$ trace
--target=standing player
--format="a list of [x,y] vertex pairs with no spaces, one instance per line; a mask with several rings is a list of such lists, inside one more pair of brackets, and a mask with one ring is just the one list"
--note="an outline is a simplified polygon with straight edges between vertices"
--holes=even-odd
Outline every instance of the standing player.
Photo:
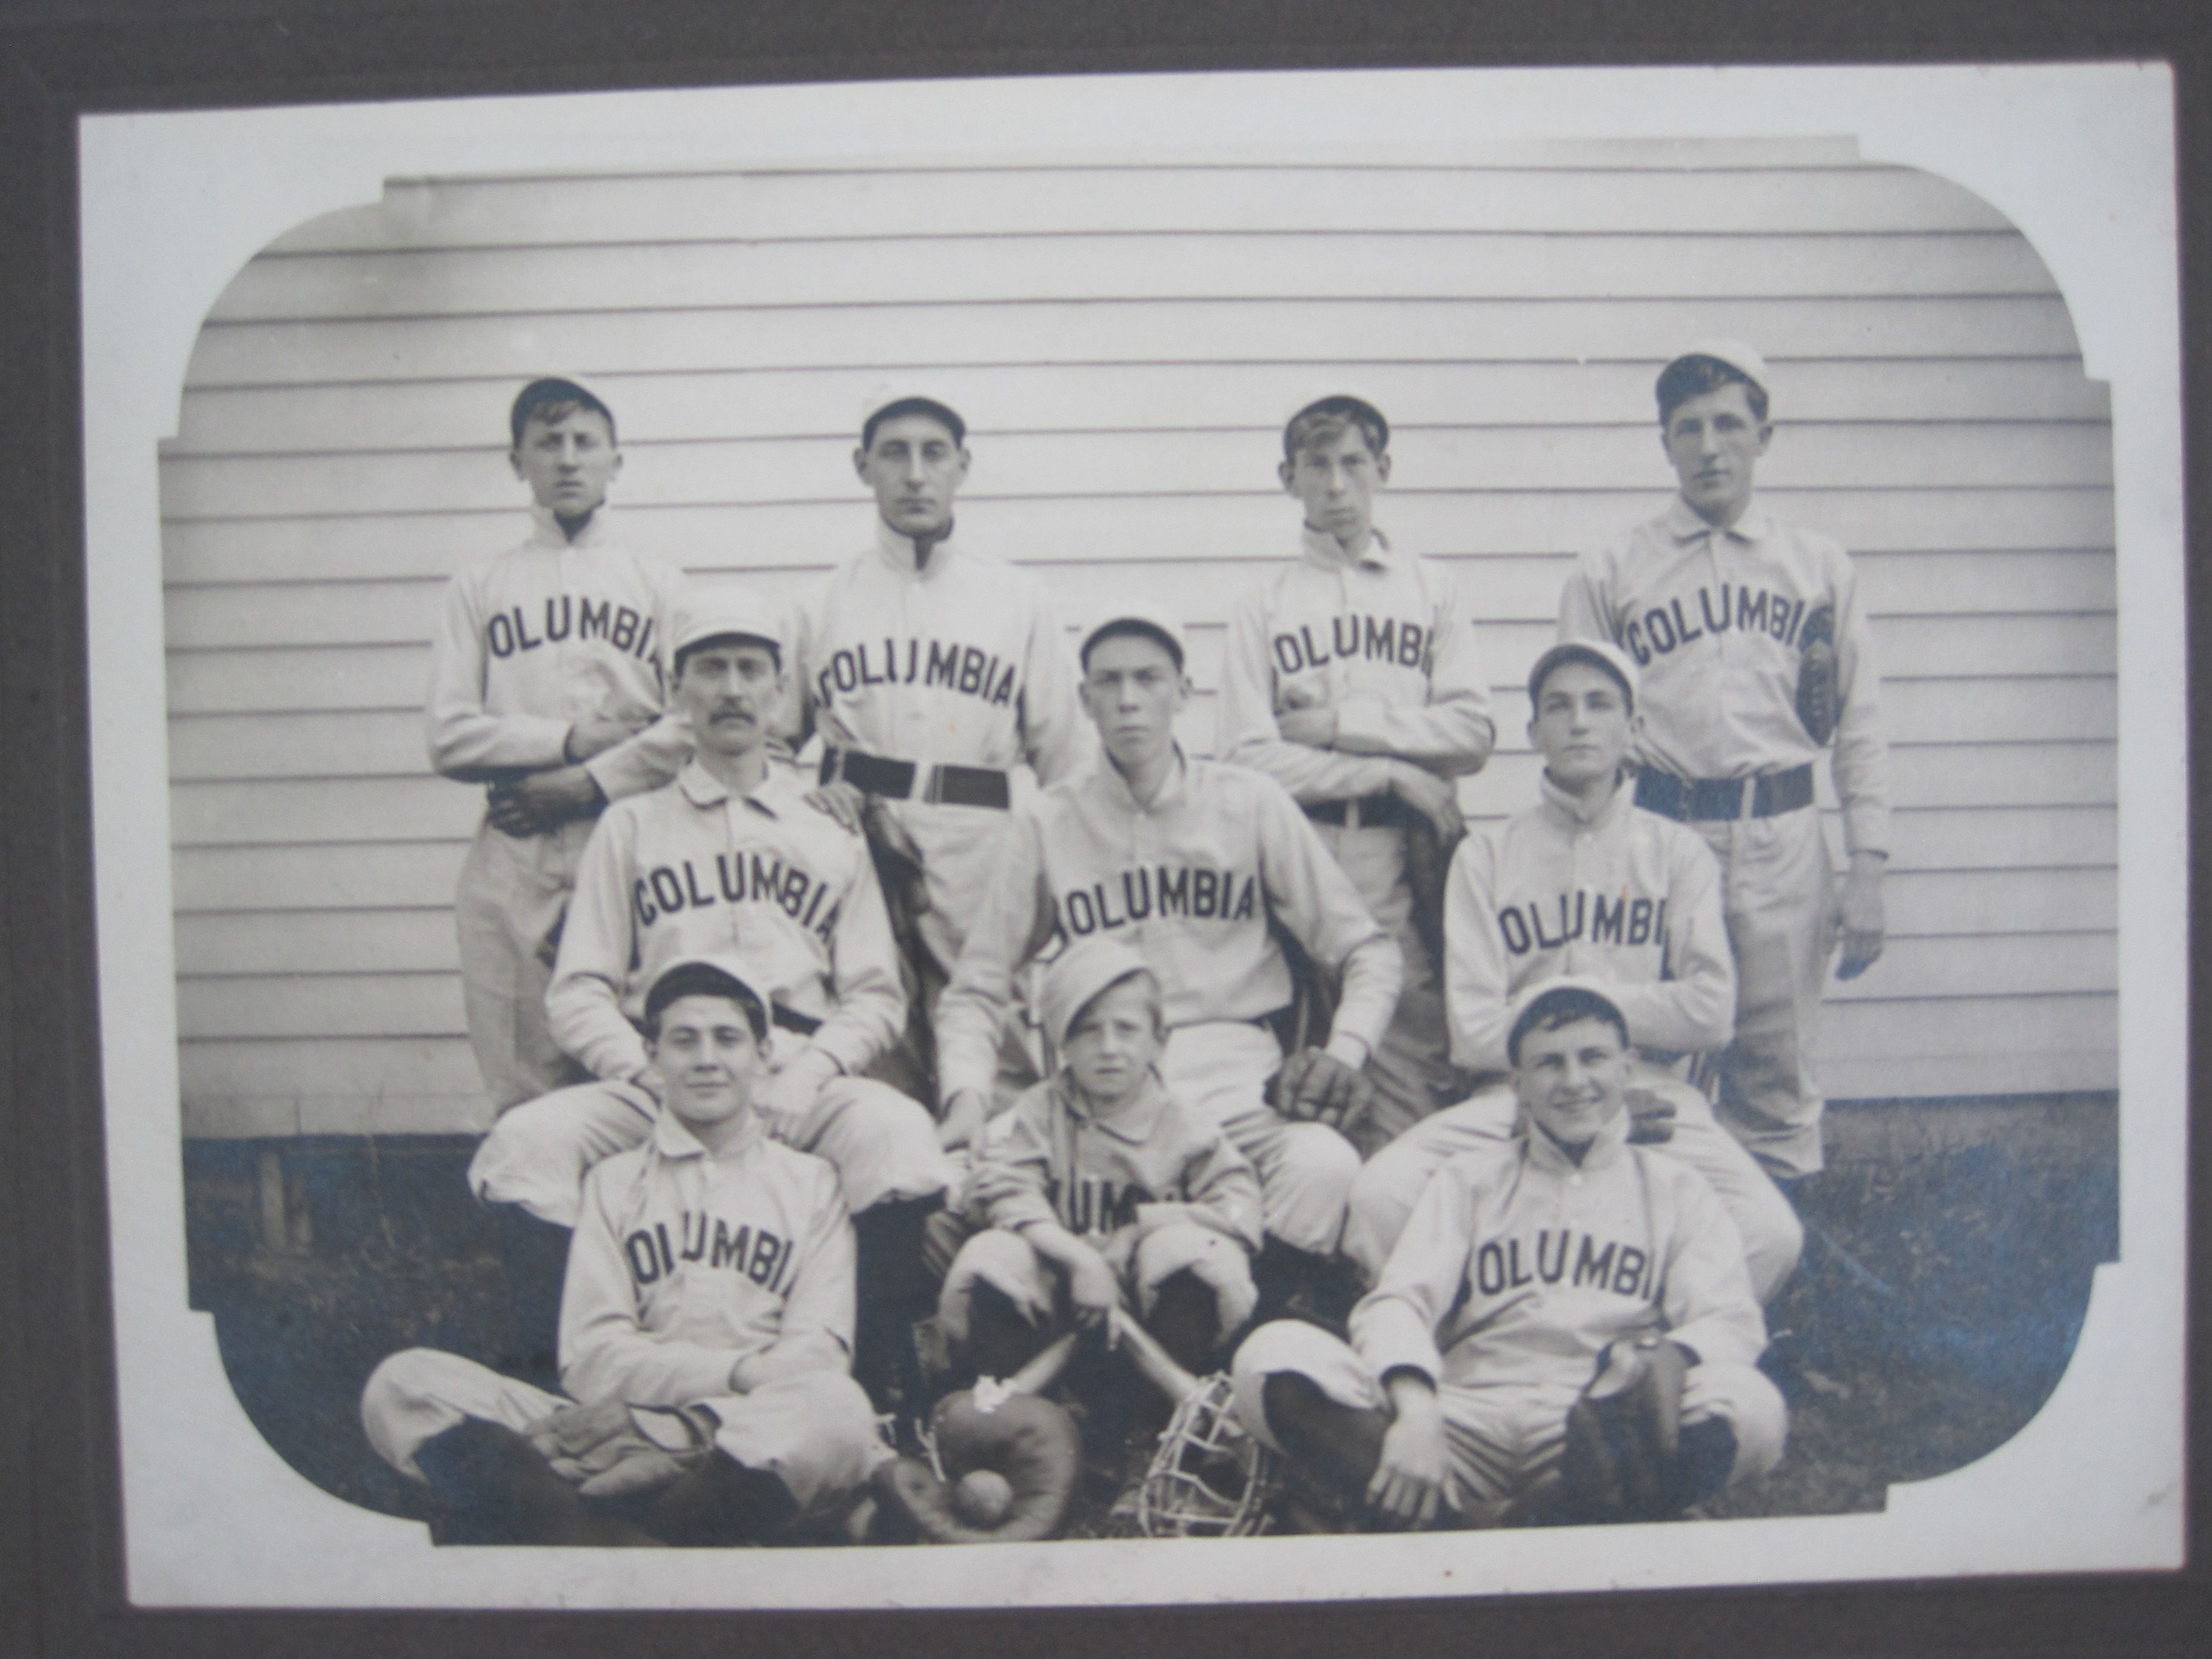
[[[1852,563],[1834,541],[1780,522],[1753,502],[1753,473],[1771,440],[1767,366],[1753,349],[1734,342],[1705,342],[1672,361],[1656,384],[1664,447],[1680,482],[1680,497],[1668,511],[1583,559],[1561,596],[1559,637],[1607,640],[1623,647],[1638,664],[1643,703],[1637,805],[1693,825],[1721,858],[1727,922],[1739,973],[1735,1042],[1719,1067],[1721,1117],[1778,1180],[1802,1179],[1822,1168],[1821,1096],[1814,1066],[1824,979],[1841,929],[1840,979],[1854,978],[1880,957],[1883,944],[1882,878],[1889,841],[1886,747],[1868,621]],[[1813,764],[1826,750],[1842,807],[1849,870],[1838,896],[1814,799]]]
[[[1093,753],[1076,709],[1073,672],[1066,639],[1033,576],[954,539],[953,503],[971,464],[960,415],[933,399],[905,397],[877,409],[865,422],[854,465],[877,500],[876,544],[829,574],[801,604],[794,624],[793,661],[802,722],[823,738],[822,780],[842,815],[865,822],[915,988],[918,1087],[929,1093],[928,1017],[993,879],[994,855],[1012,799],[1009,770],[1026,763],[1045,784],[1066,776]],[[980,1121],[948,1113],[941,1129],[948,1146],[968,1144]],[[1006,1069],[1018,1077],[1027,1069],[1010,1022]]]
[[1455,1063],[1483,1080],[1473,1097],[1429,1119],[1374,1155],[1354,1182],[1344,1248],[1370,1280],[1376,1277],[1430,1175],[1451,1157],[1508,1139],[1518,1118],[1504,1042],[1514,1006],[1547,981],[1573,974],[1601,982],[1627,1023],[1635,1094],[1662,1105],[1671,1130],[1667,1149],[1700,1171],[1741,1233],[1754,1291],[1767,1301],[1794,1267],[1803,1238],[1796,1215],[1744,1147],[1716,1122],[1705,1095],[1683,1079],[1690,1054],[1718,1049],[1729,1041],[1736,992],[1716,862],[1701,837],[1686,827],[1637,807],[1622,766],[1636,731],[1636,668],[1626,654],[1607,642],[1579,641],[1551,647],[1530,672],[1531,742],[1546,760],[1539,805],[1468,837],[1452,863],[1444,914],[1449,950],[1446,993]]
[[[1135,947],[1161,985],[1169,1036],[1158,1066],[1170,1094],[1220,1128],[1260,1176],[1267,1238],[1256,1269],[1262,1294],[1274,1306],[1304,1285],[1323,1301],[1341,1290],[1332,1267],[1358,1154],[1329,1122],[1356,1120],[1367,1096],[1360,1070],[1389,1024],[1401,979],[1400,955],[1285,792],[1265,775],[1234,764],[1185,759],[1173,728],[1191,693],[1180,625],[1158,611],[1129,607],[1114,611],[1086,635],[1080,699],[1103,738],[1106,759],[1087,775],[1047,787],[1014,818],[994,866],[994,879],[938,1012],[942,1084],[952,1109],[981,1115],[993,1082],[993,1055],[1016,973],[1054,937],[1071,944],[1104,931]],[[1283,927],[1342,988],[1327,1043],[1285,1055],[1273,1022],[1292,1002],[1292,974],[1273,930]]]
[[512,467],[533,493],[533,532],[520,546],[464,569],[453,579],[434,653],[427,720],[431,762],[442,776],[489,786],[488,811],[462,869],[455,906],[468,1028],[479,1070],[497,1111],[578,1078],[548,1030],[544,1001],[564,908],[594,818],[608,802],[660,786],[674,775],[690,747],[688,731],[664,715],[665,651],[681,591],[679,572],[622,546],[607,527],[605,497],[622,464],[613,415],[598,397],[573,382],[546,378],[526,386],[511,407]]
[[1624,1015],[1600,988],[1567,980],[1547,984],[1519,1010],[1504,1036],[1524,1122],[1513,1139],[1452,1160],[1428,1183],[1376,1288],[1352,1312],[1349,1344],[1307,1323],[1263,1326],[1241,1346],[1233,1365],[1238,1418],[1320,1480],[1398,1525],[1497,1524],[1566,1475],[1558,1513],[1588,1521],[1629,1517],[1577,1510],[1570,1419],[1597,1377],[1615,1369],[1662,1367],[1680,1381],[1679,1411],[1666,1410],[1644,1519],[1674,1513],[1778,1462],[1787,1428],[1782,1397],[1755,1365],[1766,1338],[1732,1223],[1694,1170],[1628,1141],[1629,1036]]
[[675,963],[654,981],[642,1011],[648,1074],[667,1104],[646,1144],[597,1166],[584,1194],[562,1304],[561,1378],[568,1400],[449,1353],[410,1349],[380,1364],[364,1390],[362,1423],[377,1453],[503,1543],[724,1545],[757,1540],[856,1493],[884,1456],[867,1400],[847,1374],[854,1322],[854,1237],[829,1165],[769,1139],[755,1108],[768,1079],[769,1010],[732,957]]
[[1389,426],[1380,411],[1357,398],[1334,395],[1305,406],[1286,424],[1279,479],[1304,510],[1301,556],[1244,595],[1231,610],[1222,675],[1220,756],[1271,775],[1298,801],[1373,915],[1397,940],[1406,968],[1395,1016],[1365,1069],[1376,1101],[1354,1138],[1371,1151],[1431,1114],[1449,1079],[1439,963],[1431,954],[1444,863],[1462,828],[1452,779],[1478,772],[1490,757],[1495,733],[1487,691],[1454,582],[1443,568],[1393,546],[1373,525],[1374,495],[1389,478]]
[[479,1149],[470,1171],[472,1188],[499,1209],[523,1324],[542,1338],[585,1173],[597,1161],[645,1139],[658,1112],[648,1054],[634,1023],[656,978],[674,961],[735,948],[752,964],[751,982],[768,997],[775,1030],[757,1107],[770,1134],[832,1163],[859,1231],[863,1294],[856,1360],[860,1380],[880,1396],[890,1382],[901,1322],[926,1310],[931,1291],[920,1264],[921,1227],[944,1195],[950,1171],[927,1111],[916,1102],[861,1075],[895,1039],[905,1007],[885,913],[864,842],[808,803],[805,781],[770,758],[768,731],[784,696],[780,624],[769,607],[726,586],[699,597],[672,637],[674,702],[696,735],[696,753],[672,785],[611,807],[583,855],[548,1002],[554,1035],[599,1081],[552,1092],[505,1114]]

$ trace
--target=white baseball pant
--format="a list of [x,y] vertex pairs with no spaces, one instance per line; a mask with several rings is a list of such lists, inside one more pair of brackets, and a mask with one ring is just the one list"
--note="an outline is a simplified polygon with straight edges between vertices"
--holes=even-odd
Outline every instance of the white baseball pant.
[[544,1005],[552,971],[549,939],[565,914],[579,860],[596,821],[574,820],[542,836],[511,837],[484,823],[465,859],[456,892],[455,915],[467,1025],[472,1050],[495,1112],[577,1081],[583,1073],[552,1038]]

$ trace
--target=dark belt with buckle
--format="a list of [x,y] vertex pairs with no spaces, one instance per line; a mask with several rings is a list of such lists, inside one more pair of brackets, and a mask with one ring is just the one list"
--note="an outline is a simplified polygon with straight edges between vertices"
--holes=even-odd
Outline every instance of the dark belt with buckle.
[[770,1018],[775,1025],[802,1036],[811,1036],[823,1024],[821,1020],[788,1008],[780,1004],[771,1004]]
[[1647,768],[1638,774],[1635,805],[1679,821],[1733,820],[1777,816],[1810,805],[1814,799],[1814,768],[1809,763],[1789,770],[1748,778],[1716,779],[1685,779]]
[[867,793],[893,799],[921,799],[929,803],[1007,810],[1011,805],[1011,793],[1006,774],[1000,769],[947,764],[925,769],[913,762],[878,756],[857,750],[833,748],[824,751],[818,780],[824,784],[842,781]]
[[1385,791],[1355,798],[1305,804],[1303,810],[1314,823],[1334,826],[1413,828],[1420,816],[1395,795]]

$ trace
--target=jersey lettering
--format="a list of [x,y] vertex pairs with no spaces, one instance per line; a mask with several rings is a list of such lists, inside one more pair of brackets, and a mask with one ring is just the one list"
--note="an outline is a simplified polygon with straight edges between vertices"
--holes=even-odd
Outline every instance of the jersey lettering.
[[709,870],[693,860],[657,866],[638,877],[633,884],[633,905],[639,931],[649,930],[661,918],[720,903],[773,906],[827,943],[832,938],[842,899],[830,897],[825,882],[800,866],[760,852],[717,854]]
[[1533,951],[1556,951],[1581,941],[1638,947],[1664,940],[1667,899],[1632,896],[1625,890],[1616,896],[1588,889],[1501,906],[1496,914],[1499,931],[1510,954],[1521,957]]
[[1118,1183],[1103,1176],[1079,1174],[1065,1182],[1056,1176],[1047,1179],[1047,1197],[1064,1226],[1079,1236],[1107,1234],[1135,1223],[1138,1205],[1154,1201],[1154,1194],[1138,1182]]
[[1484,1241],[1476,1251],[1474,1264],[1474,1288],[1484,1297],[1497,1297],[1538,1285],[1568,1284],[1573,1289],[1589,1288],[1650,1301],[1655,1293],[1651,1256],[1641,1248],[1610,1239],[1601,1246],[1595,1236],[1570,1230],[1541,1229],[1530,1240],[1519,1237]]
[[532,632],[532,619],[523,605],[516,605],[490,617],[484,626],[484,645],[491,655],[502,659],[574,636],[578,641],[599,639],[642,661],[651,661],[654,624],[651,617],[608,599],[594,602],[587,596],[564,593],[545,598],[538,632]]
[[838,692],[850,696],[866,688],[920,684],[973,696],[995,707],[1011,705],[1018,695],[1019,678],[1017,666],[981,648],[957,642],[887,636],[881,640],[860,642],[835,650],[816,677],[817,702],[829,707]]
[[1641,666],[1700,639],[1729,632],[1762,633],[1786,647],[1795,647],[1807,605],[1779,592],[1725,582],[1697,589],[1693,599],[1680,596],[1654,603],[1638,617],[1631,617],[1620,626],[1620,641]]
[[642,1289],[673,1273],[680,1263],[703,1262],[708,1269],[738,1273],[764,1289],[780,1294],[787,1291],[793,1252],[793,1243],[764,1228],[740,1224],[732,1231],[726,1218],[702,1212],[680,1211],[673,1237],[665,1220],[634,1230],[624,1239],[624,1252],[634,1284]]
[[1159,866],[1133,870],[1055,895],[1055,921],[1064,935],[1079,937],[1143,921],[1154,915],[1234,923],[1255,918],[1259,914],[1257,879],[1254,875],[1202,867]]
[[1339,660],[1363,659],[1429,672],[1432,653],[1431,631],[1416,620],[1382,617],[1363,614],[1340,614],[1329,618],[1325,641],[1315,638],[1315,623],[1303,623],[1273,635],[1272,648],[1278,670],[1286,675],[1323,667]]

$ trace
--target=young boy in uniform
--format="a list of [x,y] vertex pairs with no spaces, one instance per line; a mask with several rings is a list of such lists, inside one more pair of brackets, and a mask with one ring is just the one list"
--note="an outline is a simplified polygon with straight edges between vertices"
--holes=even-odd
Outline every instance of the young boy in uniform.
[[[841,818],[865,823],[908,970],[916,1024],[908,1045],[912,1086],[925,1098],[939,1099],[927,1021],[994,874],[994,854],[1012,797],[1009,772],[1025,764],[1042,784],[1069,775],[1095,753],[1075,706],[1073,670],[1065,635],[1034,576],[956,538],[954,501],[971,465],[962,416],[935,399],[908,396],[878,407],[865,422],[853,465],[878,505],[874,544],[822,579],[797,608],[792,654],[802,743],[810,731],[822,738],[821,784]],[[974,1112],[945,1113],[941,1132],[947,1147],[969,1145],[981,1121]],[[1025,1082],[1036,1075],[1011,1027],[1002,1043],[1006,1075]]]
[[376,1452],[404,1475],[428,1486],[493,1542],[556,1544],[735,1544],[769,1538],[795,1519],[830,1513],[858,1492],[884,1455],[867,1399],[847,1373],[854,1324],[854,1237],[830,1165],[768,1139],[752,1103],[768,1084],[769,1006],[732,957],[674,963],[655,980],[643,1007],[647,1060],[665,1107],[645,1144],[598,1164],[586,1182],[561,1309],[561,1379],[565,1398],[453,1355],[416,1348],[387,1358],[370,1376],[362,1401],[363,1425]]
[[1435,1111],[1449,1075],[1438,960],[1435,957],[1443,867],[1462,828],[1452,780],[1481,769],[1495,739],[1487,689],[1454,580],[1443,568],[1394,546],[1373,524],[1375,495],[1391,477],[1388,422],[1370,403],[1340,394],[1306,405],[1285,427],[1279,479],[1304,510],[1300,556],[1251,588],[1231,610],[1220,691],[1220,757],[1265,771],[1298,801],[1374,917],[1398,942],[1406,969],[1395,1014],[1365,1070],[1376,1098],[1364,1121],[1352,1127],[1355,1143],[1370,1152]]
[[489,787],[488,810],[460,873],[456,912],[468,1030],[484,1085],[496,1111],[578,1079],[547,1028],[544,1000],[564,908],[593,820],[608,802],[661,786],[675,775],[690,745],[686,728],[664,714],[666,650],[683,586],[680,572],[624,546],[608,527],[604,500],[622,462],[612,413],[593,393],[569,380],[544,379],[526,386],[511,407],[511,466],[533,493],[533,532],[520,546],[459,571],[449,586],[441,629],[434,640],[427,719],[431,763],[442,776]]
[[1240,1347],[1232,1368],[1239,1419],[1330,1490],[1364,1502],[1387,1525],[1494,1524],[1528,1509],[1559,1474],[1571,1410],[1620,1352],[1674,1345],[1663,1361],[1681,1370],[1678,1452],[1661,1473],[1665,1508],[1675,1512],[1774,1466],[1783,1451],[1786,1413],[1779,1394],[1755,1366],[1766,1337],[1733,1224],[1700,1176],[1685,1164],[1628,1141],[1629,1037],[1623,1013],[1597,986],[1555,980],[1519,1008],[1505,1037],[1523,1123],[1512,1140],[1451,1160],[1428,1183],[1375,1289],[1352,1312],[1349,1344],[1312,1325],[1286,1321],[1261,1327]]
[[1257,1301],[1249,1262],[1262,1241],[1258,1177],[1219,1131],[1168,1093],[1155,1066],[1166,1036],[1159,983],[1133,949],[1111,936],[1092,935],[1060,953],[1043,974],[1039,998],[1048,1035],[1062,1061],[1059,1073],[1031,1089],[989,1127],[969,1195],[971,1215],[988,1224],[960,1247],[939,1299],[939,1321],[982,1376],[1011,1376],[1070,1320],[1112,1340],[1109,1316],[1120,1307],[1137,1316],[1185,1369],[1203,1374],[1224,1336],[1242,1328]]
[[1601,980],[1629,1024],[1633,1098],[1662,1109],[1652,1132],[1705,1177],[1742,1233],[1754,1291],[1767,1301],[1793,1268],[1802,1244],[1802,1224],[1747,1150],[1716,1122],[1706,1097],[1686,1079],[1691,1057],[1726,1045],[1737,991],[1722,908],[1719,870],[1704,840],[1688,827],[1637,807],[1623,765],[1637,727],[1637,668],[1628,655],[1607,642],[1579,641],[1551,647],[1529,673],[1530,740],[1546,761],[1538,805],[1468,838],[1452,863],[1446,900],[1447,993],[1455,1062],[1481,1080],[1473,1097],[1415,1126],[1363,1166],[1350,1199],[1344,1249],[1372,1282],[1431,1174],[1452,1156],[1510,1136],[1517,1116],[1504,1046],[1514,1001],[1548,981],[1571,974]]
[[771,756],[768,734],[784,697],[781,622],[770,605],[727,584],[698,594],[672,635],[675,704],[696,735],[696,754],[672,784],[609,808],[582,857],[548,1003],[554,1036],[599,1081],[555,1091],[506,1113],[480,1147],[470,1171],[473,1190],[497,1208],[526,1336],[542,1339],[586,1170],[600,1159],[645,1139],[658,1112],[649,1058],[634,1022],[655,978],[673,961],[734,948],[751,963],[774,1028],[755,1109],[771,1136],[829,1160],[859,1228],[862,1285],[858,1375],[878,1395],[890,1388],[901,1328],[925,1310],[933,1290],[920,1270],[921,1229],[942,1200],[951,1173],[928,1113],[919,1103],[863,1074],[894,1041],[906,1008],[894,948],[871,860],[862,839],[809,804],[807,781]]
[[[1680,485],[1674,505],[1609,547],[1587,554],[1561,595],[1559,638],[1608,640],[1635,658],[1644,698],[1636,804],[1692,825],[1718,854],[1739,990],[1734,1042],[1719,1064],[1718,1109],[1723,1121],[1780,1182],[1808,1177],[1822,1168],[1821,1095],[1815,1071],[1819,1017],[1827,965],[1842,936],[1837,977],[1852,979],[1880,957],[1883,942],[1882,877],[1889,843],[1886,748],[1866,611],[1850,560],[1835,542],[1778,521],[1753,501],[1753,474],[1771,441],[1768,368],[1755,349],[1737,342],[1704,342],[1668,364],[1656,385],[1664,448]],[[1826,750],[1842,808],[1849,873],[1838,894],[1814,793],[1814,764]]]
[[[1360,1159],[1332,1124],[1358,1118],[1367,1096],[1360,1070],[1388,1025],[1400,985],[1401,956],[1289,796],[1265,775],[1231,763],[1186,759],[1175,740],[1175,720],[1191,694],[1181,626],[1157,608],[1123,606],[1092,626],[1080,649],[1082,705],[1099,729],[1106,757],[1091,773],[1048,787],[1014,816],[937,1021],[940,1070],[948,1102],[982,1113],[1015,974],[1055,937],[1070,944],[1103,932],[1130,943],[1160,982],[1169,1035],[1159,1063],[1169,1094],[1221,1129],[1259,1175],[1267,1237],[1257,1270],[1268,1301],[1308,1288],[1332,1294],[1346,1200]],[[1292,1002],[1292,975],[1274,930],[1281,927],[1342,988],[1327,1038],[1286,1055],[1274,1022]]]

